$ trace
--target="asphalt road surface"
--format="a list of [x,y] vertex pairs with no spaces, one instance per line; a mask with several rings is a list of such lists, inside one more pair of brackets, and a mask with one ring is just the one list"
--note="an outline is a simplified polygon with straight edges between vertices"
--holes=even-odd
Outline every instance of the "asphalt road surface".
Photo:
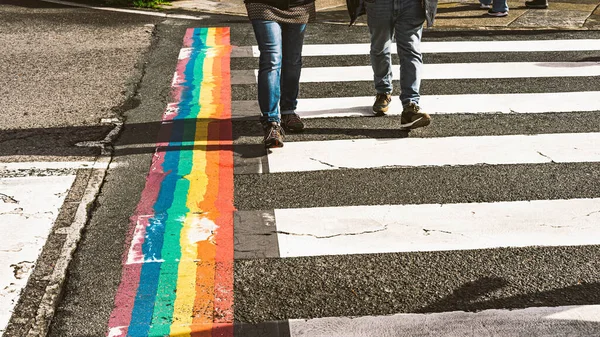
[[[513,31],[425,31],[424,40],[432,50],[423,55],[428,70],[422,84],[423,108],[433,115],[432,125],[409,133],[398,130],[399,116],[368,117],[368,104],[342,100],[374,95],[370,81],[349,79],[369,65],[368,46],[343,55],[339,44],[368,44],[367,27],[320,24],[310,25],[304,45],[325,45],[304,58],[304,69],[319,68],[327,79],[304,79],[300,88],[299,113],[307,117],[305,133],[286,136],[286,146],[267,155],[261,145],[262,133],[255,108],[256,85],[241,76],[257,68],[258,58],[239,54],[231,58],[232,139],[234,146],[235,259],[233,267],[234,317],[238,324],[236,336],[262,335],[253,327],[264,323],[262,336],[368,336],[435,335],[478,335],[487,328],[490,335],[507,336],[516,330],[531,336],[565,335],[588,336],[600,334],[596,305],[600,304],[597,229],[600,192],[598,149],[594,140],[600,130],[598,101],[600,48],[560,47],[571,41],[600,39],[599,32]],[[173,78],[187,28],[203,26],[230,27],[232,46],[245,47],[256,45],[250,25],[242,18],[214,16],[201,23],[181,20],[154,21],[152,44],[141,59],[145,66],[136,90],[137,104],[122,114],[127,124],[115,144],[114,159],[71,267],[64,295],[50,329],[50,336],[104,336],[107,332],[128,247],[129,219],[136,211],[154,152]],[[498,52],[485,49],[502,42],[527,41],[518,48],[503,46]],[[397,81],[392,106],[399,106]],[[458,43],[468,41],[482,43],[468,48]],[[130,22],[142,31],[146,22]],[[520,67],[518,76],[509,76],[514,67]],[[104,14],[117,21],[122,14]],[[481,322],[476,330],[468,322]],[[366,115],[347,118],[345,113]],[[322,99],[310,106],[309,99]]]

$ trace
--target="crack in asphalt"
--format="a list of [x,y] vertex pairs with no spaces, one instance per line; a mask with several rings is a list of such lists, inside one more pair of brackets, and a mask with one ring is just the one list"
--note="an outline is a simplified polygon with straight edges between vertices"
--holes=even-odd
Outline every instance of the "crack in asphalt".
[[323,161],[319,160],[315,158],[310,157],[309,159],[315,161],[316,161],[324,165],[331,167],[336,168],[336,166]]
[[591,216],[591,215],[596,213],[600,213],[600,210],[596,211],[594,211],[587,214],[586,213],[586,217]]
[[352,236],[366,234],[370,234],[384,231],[388,229],[388,225],[383,226],[385,227],[376,230],[357,232],[359,233],[342,233],[330,235],[323,236],[319,236],[314,234],[299,233],[295,233],[282,231],[276,231],[276,233],[280,234],[298,236],[310,236],[314,237],[318,239],[324,239],[336,237],[341,236]]
[[550,160],[552,164],[553,163],[556,163],[553,159],[539,151],[537,151],[537,153],[546,158]]
[[12,203],[16,204],[20,202],[18,201],[12,197],[2,193],[0,193],[0,200],[5,203]]
[[348,167],[340,166],[336,166],[332,164],[325,162],[315,158],[309,157],[310,160],[316,161],[322,164],[333,168],[342,169],[351,169]]
[[[440,230],[432,230],[423,228],[422,230],[426,233],[423,235],[430,235],[430,232],[438,232],[446,234],[454,234],[453,232]],[[459,235],[464,236],[463,234],[459,234]]]

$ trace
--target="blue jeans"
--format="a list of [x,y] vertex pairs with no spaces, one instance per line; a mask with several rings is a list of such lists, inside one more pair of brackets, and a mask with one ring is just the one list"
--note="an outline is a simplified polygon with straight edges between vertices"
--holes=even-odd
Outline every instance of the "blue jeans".
[[421,81],[422,61],[420,46],[425,15],[421,0],[365,0],[368,24],[371,40],[370,57],[374,75],[374,83],[377,93],[391,93],[393,89],[392,80],[392,69],[391,46],[392,40],[395,39],[400,60],[400,83],[401,91],[400,98],[404,107],[411,102],[418,103],[420,98],[419,90]]
[[492,10],[496,12],[504,12],[509,10],[509,8],[507,4],[507,0],[479,0],[481,4],[488,5],[492,5]]
[[280,122],[279,114],[291,114],[295,112],[299,88],[299,82],[302,64],[302,51],[304,35],[306,28],[306,24],[292,24],[278,23],[274,21],[258,20],[251,20],[260,51],[258,81],[258,100],[262,115],[261,122]]

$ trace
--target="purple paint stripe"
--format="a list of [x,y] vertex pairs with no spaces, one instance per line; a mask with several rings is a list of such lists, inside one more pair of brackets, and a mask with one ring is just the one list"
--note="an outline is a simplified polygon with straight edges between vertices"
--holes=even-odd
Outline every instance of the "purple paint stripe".
[[183,40],[183,48],[188,48],[193,46],[195,39],[195,33],[199,31],[195,28],[188,28],[186,31],[186,33]]
[[[173,120],[178,114],[176,103],[168,105],[163,116],[163,124],[160,130],[159,139],[164,139],[164,142],[157,142],[157,151],[154,156],[148,177],[134,216],[130,217],[130,229],[126,239],[128,249],[123,254],[123,266],[121,282],[115,296],[115,306],[108,323],[109,329],[106,335],[113,337],[127,335],[136,296],[140,281],[140,276],[143,264],[142,246],[145,238],[149,219],[154,216],[154,208],[163,180],[169,174],[162,171],[166,153],[160,149],[168,146],[172,131],[172,124],[167,122]],[[182,77],[189,61],[189,57],[178,61],[175,77]],[[181,90],[174,88],[172,96],[175,102],[181,102]],[[193,29],[187,30],[184,40],[193,38]],[[132,259],[140,261],[128,264]]]
[[[142,265],[142,263],[137,263],[127,264],[130,257],[138,251],[141,252],[141,248],[146,229],[149,223],[149,219],[153,216],[153,210],[152,206],[157,199],[160,185],[165,175],[162,171],[161,167],[164,160],[164,154],[157,153],[154,158],[150,173],[147,179],[145,188],[142,192],[141,198],[136,211],[136,215],[132,216],[130,221],[131,227],[126,240],[131,244],[131,249],[126,250],[123,259],[123,268],[121,281],[115,297],[115,308],[109,320],[109,328],[122,327],[121,334],[110,336],[125,336],[127,333],[127,327],[130,321],[139,282]],[[142,238],[137,242],[133,242],[137,238]]]

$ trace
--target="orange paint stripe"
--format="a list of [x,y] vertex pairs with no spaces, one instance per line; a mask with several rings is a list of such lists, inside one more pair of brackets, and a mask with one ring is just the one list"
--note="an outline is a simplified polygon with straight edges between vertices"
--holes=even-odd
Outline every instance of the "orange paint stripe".
[[[215,82],[211,94],[215,108],[210,117],[217,119],[208,124],[208,140],[218,140],[217,144],[211,144],[206,152],[207,166],[206,171],[209,178],[206,193],[198,204],[198,208],[208,211],[210,217],[217,226],[215,237],[215,244],[199,243],[197,252],[199,261],[196,277],[196,294],[191,332],[193,337],[233,336],[233,328],[231,324],[213,324],[217,322],[233,323],[233,159],[231,133],[231,98],[229,56],[231,48],[229,44],[229,28],[217,28],[214,39],[218,53],[215,57],[211,73]],[[208,330],[207,325],[212,326]]]
[[[220,152],[221,156],[220,184],[219,188],[221,197],[218,201],[218,208],[226,211],[221,213],[216,223],[219,227],[216,261],[217,266],[215,283],[220,286],[215,290],[215,311],[219,314],[215,319],[215,323],[231,323],[227,326],[220,325],[218,330],[229,333],[225,336],[233,336],[233,296],[233,272],[234,250],[233,245],[234,239],[233,216],[234,209],[233,200],[233,142],[232,137],[231,112],[230,57],[223,57],[221,61],[221,68],[226,82],[221,87],[225,99],[220,100],[224,105],[221,117],[222,121],[220,127],[220,139],[223,139],[226,150]],[[226,42],[229,46],[229,34],[227,34]]]

